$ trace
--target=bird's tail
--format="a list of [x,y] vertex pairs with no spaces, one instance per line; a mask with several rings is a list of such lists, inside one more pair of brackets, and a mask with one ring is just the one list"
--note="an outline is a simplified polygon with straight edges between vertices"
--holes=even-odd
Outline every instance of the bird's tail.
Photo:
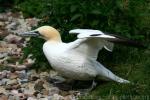
[[97,61],[98,66],[97,67],[98,75],[98,79],[112,80],[120,83],[130,83],[130,81],[124,79],[119,77],[106,68],[98,62]]
[[126,80],[115,75],[114,77],[116,78],[114,79],[113,80],[120,83],[130,83],[130,81]]

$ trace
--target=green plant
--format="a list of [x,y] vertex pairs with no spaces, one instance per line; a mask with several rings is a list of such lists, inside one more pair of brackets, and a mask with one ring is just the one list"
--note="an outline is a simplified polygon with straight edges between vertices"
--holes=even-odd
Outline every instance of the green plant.
[[[150,2],[147,0],[89,0],[32,0],[28,0],[20,1],[22,0],[17,0],[15,8],[22,11],[26,17],[37,17],[43,19],[39,26],[46,25],[50,25],[60,30],[62,37],[62,41],[68,42],[74,40],[75,36],[68,34],[68,30],[76,28],[89,28],[96,29],[100,30],[104,32],[109,32],[121,35],[129,38],[138,40],[148,44],[149,48],[150,36],[150,16],[149,12]],[[149,89],[150,83],[149,77],[150,73],[150,67],[149,59],[150,53],[149,49],[140,49],[129,47],[125,47],[116,45],[114,49],[113,53],[109,53],[106,51],[102,50],[99,54],[98,60],[102,62],[106,66],[119,76],[123,76],[134,82],[134,84],[128,85],[119,85],[115,83],[111,82],[100,85],[96,90],[92,92],[92,95],[98,95],[100,94],[106,96],[110,95],[111,96],[116,96],[125,94],[130,96],[135,95],[149,95],[150,93]],[[38,69],[40,68],[44,69],[49,67],[49,66],[42,52],[42,48],[43,40],[39,39],[32,38],[29,46],[25,48],[25,54],[27,55],[30,53],[32,53],[36,59],[36,64],[32,67]]]

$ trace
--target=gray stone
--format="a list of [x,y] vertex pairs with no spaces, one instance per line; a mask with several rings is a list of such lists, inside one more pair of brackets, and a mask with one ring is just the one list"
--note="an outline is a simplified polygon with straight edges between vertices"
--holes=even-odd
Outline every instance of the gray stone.
[[7,83],[7,85],[14,85],[18,84],[18,83],[17,79],[11,79],[13,80],[8,80]]
[[0,79],[2,79],[6,77],[7,76],[7,72],[6,71],[2,71],[1,73],[0,71]]
[[9,16],[8,19],[9,22],[12,22],[14,20],[12,16]]
[[35,97],[28,97],[28,99],[26,100],[37,100],[37,98]]
[[9,95],[8,98],[8,100],[15,100],[15,97],[13,95]]
[[49,90],[49,96],[51,96],[55,94],[59,94],[60,90],[56,87],[51,87]]
[[21,84],[28,83],[28,79],[18,79],[20,78],[17,79],[19,84]]
[[8,53],[1,53],[0,51],[0,59],[5,57],[8,56]]
[[5,13],[1,13],[0,15],[0,19],[1,21],[5,21],[9,18],[8,17]]
[[4,27],[5,23],[0,21],[0,27]]
[[43,90],[41,89],[44,89],[43,85],[44,83],[44,81],[40,80],[38,81],[36,82],[38,83],[35,83],[34,89],[39,92]]
[[17,79],[19,77],[17,73],[15,71],[14,73],[10,73],[8,77],[8,78],[14,80],[12,79]]
[[24,94],[29,95],[33,95],[35,91],[36,90],[30,89],[22,89],[24,93]]
[[5,41],[9,43],[19,43],[22,39],[22,37],[16,35],[10,34],[4,38]]
[[24,79],[28,79],[28,76],[25,70],[21,70],[23,71],[19,71],[17,72],[19,76],[19,78],[23,80]]
[[0,93],[4,93],[5,95],[6,91],[5,88],[1,86],[0,87]]
[[44,96],[40,93],[38,93],[37,96],[37,98],[41,100],[41,98]]
[[41,100],[48,100],[48,98],[44,97],[42,98],[39,99]]
[[47,79],[49,77],[49,73],[47,72],[41,72],[40,74],[40,78],[43,79]]
[[7,82],[11,80],[10,79],[4,78],[1,80],[1,85],[6,85]]
[[54,94],[51,99],[52,100],[64,100],[64,97],[58,94]]

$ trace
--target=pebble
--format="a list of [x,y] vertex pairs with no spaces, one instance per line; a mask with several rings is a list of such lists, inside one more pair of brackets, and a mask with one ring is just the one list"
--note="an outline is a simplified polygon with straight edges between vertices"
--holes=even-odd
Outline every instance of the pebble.
[[37,100],[36,97],[28,97],[28,99],[26,100]]
[[4,27],[5,23],[0,21],[0,27]]
[[52,100],[64,100],[64,97],[58,94],[54,94],[51,99]]
[[0,43],[0,58],[1,58],[9,57],[9,59],[0,60],[0,64],[5,64],[2,62],[6,62],[8,68],[9,69],[0,71],[0,100],[65,100],[63,99],[70,100],[74,100],[75,96],[69,93],[69,91],[62,91],[57,87],[50,83],[50,79],[65,81],[66,80],[58,76],[57,72],[52,70],[49,72],[42,72],[38,73],[34,70],[27,70],[27,66],[31,66],[34,62],[36,60],[32,60],[29,56],[26,60],[25,59],[21,65],[18,63],[21,57],[23,57],[22,51],[22,47],[26,46],[28,40],[29,42],[30,38],[23,39],[23,38],[15,34],[20,34],[27,31],[32,30],[30,29],[34,26],[35,28],[40,20],[36,18],[32,18],[24,19],[21,13],[19,14],[15,14],[11,12],[7,12],[5,13],[0,13],[0,35],[5,34],[3,37],[5,36],[5,37],[2,42],[1,40]]
[[[2,82],[3,83],[1,87],[0,88],[0,93],[5,93],[5,96],[7,93],[8,99],[9,100],[76,100],[74,94],[69,92],[70,91],[63,91],[61,90],[57,87],[55,87],[50,83],[46,80],[38,79],[35,81],[29,81],[28,78],[30,77],[26,77],[26,75],[32,76],[32,73],[29,74],[29,73],[24,70],[20,71],[17,71],[13,69],[9,70],[11,71],[7,71],[5,70],[4,72],[0,72],[1,73],[5,73],[5,75],[13,75],[15,73],[21,77],[15,78],[9,77],[3,78],[0,82]],[[38,74],[41,76],[47,76],[50,74],[46,72],[43,72]],[[35,71],[33,71],[34,76],[35,75]],[[25,77],[24,75],[25,74]],[[20,76],[21,75],[23,76]]]
[[19,76],[20,79],[28,79],[28,76],[25,70],[22,70],[17,72]]
[[8,53],[0,53],[0,58],[3,58],[8,56]]
[[8,77],[10,78],[8,79],[17,79],[19,77],[17,73],[10,73]]
[[49,90],[49,95],[51,96],[55,94],[59,94],[60,90],[56,87],[51,87]]
[[41,80],[40,80],[36,83],[35,84],[34,89],[39,92],[43,90],[41,89],[44,89],[43,84],[45,83]]
[[22,37],[16,35],[10,34],[4,38],[5,41],[9,43],[13,43],[16,44],[23,41],[21,41],[22,39]]
[[6,93],[6,92],[5,88],[0,86],[0,95],[2,93]]
[[0,13],[0,21],[6,21],[8,17],[7,16],[5,13]]
[[8,80],[6,85],[14,85],[18,84],[18,83],[17,79],[11,79],[9,80]]
[[6,85],[7,82],[11,80],[7,78],[3,78],[3,80],[2,78],[0,82],[1,84],[2,85]]

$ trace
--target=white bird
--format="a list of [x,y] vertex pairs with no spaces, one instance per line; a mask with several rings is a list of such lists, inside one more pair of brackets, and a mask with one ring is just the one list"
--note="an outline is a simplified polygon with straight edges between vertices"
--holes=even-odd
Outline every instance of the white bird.
[[96,61],[99,50],[100,50],[104,47],[106,50],[111,51],[113,50],[113,43],[110,42],[113,42],[118,41],[122,43],[131,43],[132,45],[136,44],[135,42],[120,38],[120,37],[107,34],[105,34],[102,32],[98,30],[84,29],[75,29],[70,31],[69,33],[73,34],[73,33],[77,34],[78,39],[72,42],[68,43],[66,43],[62,42],[61,37],[58,31],[54,28],[50,26],[43,26],[41,27],[36,29],[32,31],[23,33],[22,35],[41,36],[45,39],[46,39],[46,41],[43,46],[43,51],[45,55],[52,67],[54,69],[63,76],[70,79],[77,80],[90,80],[99,79],[112,80],[121,83],[130,83],[129,81],[119,77],[106,68],[101,64],[97,61]]

